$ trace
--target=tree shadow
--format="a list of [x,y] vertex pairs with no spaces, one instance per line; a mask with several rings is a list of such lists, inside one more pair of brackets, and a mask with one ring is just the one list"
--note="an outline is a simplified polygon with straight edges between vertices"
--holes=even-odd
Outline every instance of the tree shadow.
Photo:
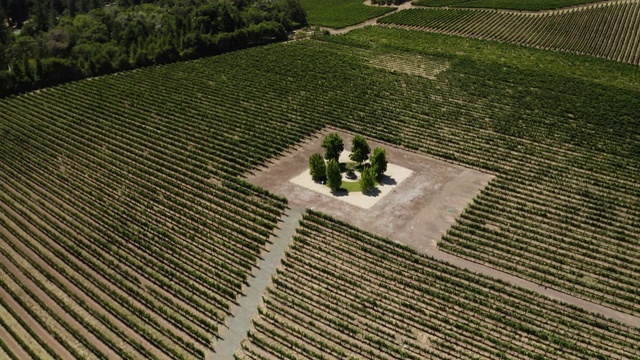
[[392,186],[397,185],[397,181],[393,178],[389,176],[383,174],[379,180],[379,184],[381,185],[388,186]]
[[348,196],[349,192],[347,190],[340,188],[342,189],[334,190],[332,191],[332,195],[337,197],[341,197]]
[[366,192],[363,192],[364,195],[370,197],[375,197],[380,196],[381,192],[378,188],[375,188]]

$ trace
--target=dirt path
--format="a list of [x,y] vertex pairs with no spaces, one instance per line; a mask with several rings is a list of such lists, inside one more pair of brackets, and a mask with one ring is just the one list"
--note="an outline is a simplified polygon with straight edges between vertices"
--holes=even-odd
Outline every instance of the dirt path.
[[284,218],[276,237],[272,237],[273,244],[269,250],[264,256],[263,260],[259,262],[255,277],[250,279],[246,294],[239,299],[239,306],[232,311],[234,315],[229,319],[228,328],[225,332],[220,334],[221,340],[216,343],[215,347],[215,352],[211,352],[206,355],[205,359],[210,360],[233,360],[233,355],[240,346],[241,341],[245,338],[248,331],[251,325],[251,320],[257,315],[262,296],[286,251],[293,238],[296,229],[302,217],[303,209],[294,209],[286,210]]
[[545,286],[517,276],[507,273],[495,268],[459,257],[441,250],[434,244],[429,250],[425,251],[428,255],[432,256],[437,259],[446,261],[451,264],[461,268],[465,268],[473,272],[481,274],[505,281],[517,286],[530,290],[555,300],[570,304],[591,312],[600,314],[604,316],[618,321],[624,324],[635,327],[640,327],[640,318],[611,308],[606,306],[583,299],[555,289],[549,288]]

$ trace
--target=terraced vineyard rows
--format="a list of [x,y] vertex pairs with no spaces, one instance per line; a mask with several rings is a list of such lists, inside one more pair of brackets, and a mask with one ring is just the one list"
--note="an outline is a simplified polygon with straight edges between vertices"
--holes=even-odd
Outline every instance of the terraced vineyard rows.
[[[343,36],[262,47],[203,60],[146,69],[74,83],[0,101],[0,299],[0,349],[13,358],[83,357],[116,358],[198,358],[209,348],[285,206],[285,201],[252,187],[239,178],[328,124],[445,159],[495,172],[498,177],[448,234],[442,246],[448,250],[638,315],[640,294],[633,282],[638,276],[640,213],[640,186],[637,182],[640,99],[637,83],[609,83],[598,71],[624,65],[595,59],[583,60],[567,55],[435,34],[369,27]],[[547,64],[571,64],[571,69],[587,69],[600,83],[563,74],[524,70],[508,64],[514,54],[527,59],[540,53],[553,57]],[[415,65],[425,60],[425,76],[406,75],[397,60],[409,52]],[[469,54],[484,47],[503,60],[470,60]],[[513,266],[514,259],[537,266]]]
[[545,49],[555,50],[595,56],[622,62],[640,65],[640,2],[634,0],[594,5],[570,10],[544,13],[520,13],[486,10],[446,9],[412,9],[393,14],[377,21],[382,24],[406,26],[417,29],[505,42]]
[[418,254],[407,248],[371,235],[318,213],[307,212],[286,258],[263,299],[260,314],[237,356],[238,359],[336,359],[359,358],[394,359],[504,358],[517,359],[581,359],[614,358],[638,359],[640,348],[640,332],[515,287],[473,274]]

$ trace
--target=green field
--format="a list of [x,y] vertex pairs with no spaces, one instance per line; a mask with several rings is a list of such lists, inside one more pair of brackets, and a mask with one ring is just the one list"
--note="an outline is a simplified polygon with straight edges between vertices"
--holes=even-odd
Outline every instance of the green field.
[[515,10],[532,11],[556,9],[571,6],[596,2],[593,0],[418,0],[413,3],[420,6],[439,7],[445,6],[471,8],[482,8],[505,9]]
[[[359,181],[342,181],[341,190],[344,190],[348,192],[360,192],[362,189],[360,184]],[[376,181],[375,185],[377,186],[380,184]]]
[[240,359],[255,359],[266,354],[274,354],[276,358],[366,358],[375,354],[375,358],[396,359],[502,358],[517,359],[594,359],[615,358],[636,359],[640,346],[640,331],[613,322],[510,285],[464,271],[447,264],[416,253],[391,241],[379,238],[315,212],[309,212],[305,216],[286,258],[265,295],[259,319],[255,320],[241,351]]
[[[328,125],[448,161],[492,172],[497,178],[477,197],[439,244],[443,250],[637,316],[640,312],[640,238],[640,70],[635,66],[589,57],[538,50],[508,44],[406,30],[371,27],[336,36],[271,45],[199,60],[141,69],[68,84],[0,100],[0,334],[0,358],[126,358],[133,359],[200,358],[211,348],[277,225],[288,202],[243,180]],[[638,359],[637,331],[519,289],[439,263],[339,223],[341,231],[326,252],[297,239],[290,254],[306,257],[312,247],[322,258],[333,259],[338,247],[348,247],[356,269],[376,265],[382,279],[395,279],[390,291],[407,300],[400,307],[415,312],[415,322],[401,323],[388,298],[371,295],[367,275],[353,280],[347,265],[322,269],[322,278],[348,281],[362,308],[379,303],[381,312],[359,311],[363,323],[354,328],[341,319],[329,325],[371,337],[358,355],[375,357],[382,348],[404,351],[385,325],[395,321],[409,346],[424,348],[423,338],[455,357],[456,350],[481,357],[509,354],[592,358],[608,350],[619,358]],[[292,329],[266,325],[253,333],[279,342],[278,334]],[[397,266],[414,277],[403,282],[385,269]],[[304,236],[310,243],[335,232],[322,224],[317,236]],[[311,309],[325,313],[332,294]],[[426,309],[413,296],[439,300]],[[300,338],[316,327],[300,322]],[[289,258],[284,277],[298,274]],[[517,349],[530,338],[533,345],[523,354]],[[505,305],[504,309],[472,304],[495,302]],[[457,314],[470,314],[463,322],[448,319]],[[348,318],[356,308],[337,308]],[[436,319],[441,329],[431,329],[427,319]],[[428,350],[416,350],[414,357],[428,356]],[[400,292],[414,288],[418,296]],[[441,288],[414,287],[433,283]]]
[[302,0],[301,3],[307,14],[307,19],[309,24],[319,26],[334,28],[342,28],[360,23],[369,19],[383,15],[395,9],[392,7],[365,6],[361,0]]
[[590,55],[638,65],[640,64],[640,37],[637,32],[640,27],[640,5],[637,1],[596,7],[584,8],[574,11],[537,15],[517,13],[455,9],[413,9],[390,15],[377,22],[385,24],[419,27],[427,31],[450,33],[458,35],[512,43],[527,46]]
[[341,189],[345,190],[348,192],[356,192],[361,191],[361,187],[359,183],[360,182],[349,182],[343,181],[341,187]]
[[[483,76],[488,79],[494,76],[506,82],[515,72],[523,74],[510,79],[514,82],[518,81],[543,83],[548,80],[569,87],[580,84],[588,92],[599,93],[598,89],[587,89],[592,83],[617,89],[612,91],[613,95],[640,91],[640,72],[637,67],[600,59],[526,48],[509,44],[438,34],[404,30],[379,28],[373,27],[365,31],[361,30],[350,32],[347,36],[324,39],[329,42],[349,45],[356,55],[361,48],[378,53],[397,53],[404,56],[407,62],[411,55],[424,56],[444,63],[451,59],[456,60],[470,67],[497,66],[502,69],[493,74],[482,71]],[[381,39],[376,41],[376,37]]]

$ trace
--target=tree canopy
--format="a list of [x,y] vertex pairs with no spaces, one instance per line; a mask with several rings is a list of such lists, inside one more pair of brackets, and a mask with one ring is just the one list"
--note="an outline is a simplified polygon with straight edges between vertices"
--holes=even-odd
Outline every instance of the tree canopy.
[[[0,96],[72,80],[150,65],[167,63],[218,54],[255,45],[287,39],[286,32],[307,24],[305,14],[297,0],[119,0],[114,3],[100,0],[0,0]],[[14,30],[21,30],[19,35],[14,34]],[[65,73],[56,72],[64,67]]]
[[370,160],[372,170],[373,170],[375,178],[380,178],[386,171],[388,162],[386,156],[386,150],[381,148],[376,147],[373,152],[373,154]]
[[314,153],[309,159],[309,167],[311,176],[314,181],[319,182],[326,180],[326,166],[322,155],[318,153]]
[[352,148],[350,156],[350,159],[360,164],[365,161],[369,158],[370,148],[365,138],[361,135],[355,135],[352,141]]
[[333,192],[341,188],[342,182],[342,176],[340,170],[339,164],[335,159],[331,159],[327,162],[326,171],[327,184]]
[[361,177],[359,181],[362,193],[367,193],[375,188],[376,184],[375,183],[375,176],[374,169],[371,167],[366,167],[361,173]]
[[322,146],[325,150],[325,154],[324,158],[328,160],[334,160],[337,162],[339,161],[339,157],[344,149],[344,143],[342,138],[336,133],[332,133],[325,136],[323,142]]

